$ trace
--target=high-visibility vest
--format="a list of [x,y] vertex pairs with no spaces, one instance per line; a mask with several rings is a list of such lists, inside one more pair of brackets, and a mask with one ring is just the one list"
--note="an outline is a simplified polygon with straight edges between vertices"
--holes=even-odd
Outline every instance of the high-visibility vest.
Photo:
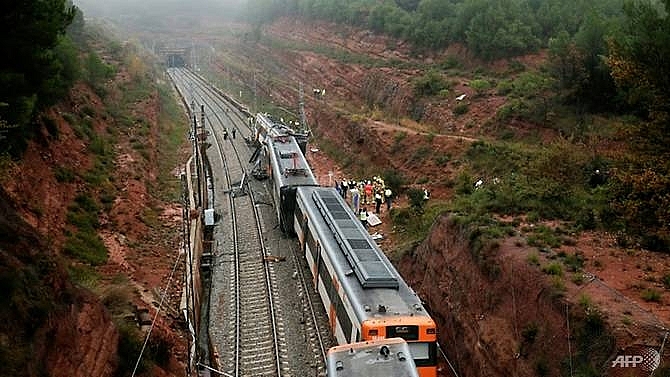
[[360,214],[360,220],[362,221],[366,221],[367,219],[367,212],[365,211],[361,211]]

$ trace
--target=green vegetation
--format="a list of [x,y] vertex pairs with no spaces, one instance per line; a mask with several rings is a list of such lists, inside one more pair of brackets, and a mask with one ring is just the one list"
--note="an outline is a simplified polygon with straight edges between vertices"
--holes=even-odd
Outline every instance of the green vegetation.
[[469,110],[469,105],[466,103],[459,103],[454,107],[453,112],[456,115],[461,115],[466,114]]
[[84,62],[85,76],[86,81],[100,97],[106,97],[106,87],[107,81],[115,75],[115,71],[114,67],[102,61],[98,55],[92,51],[88,53],[88,55]]
[[[539,2],[523,0],[416,0],[381,2],[369,0],[354,1],[308,0],[297,2],[255,0],[248,9],[261,38],[261,24],[283,15],[326,20],[370,29],[413,42],[416,54],[457,44],[466,46],[469,52],[484,60],[512,58],[543,49],[549,53],[548,63],[539,69],[529,68],[519,60],[509,59],[507,71],[502,77],[480,70],[475,71],[469,83],[479,97],[492,89],[507,98],[494,120],[485,125],[506,140],[516,140],[527,145],[496,143],[474,145],[462,173],[472,178],[499,178],[498,186],[488,185],[476,192],[461,193],[453,207],[457,211],[493,212],[508,215],[528,214],[540,221],[554,219],[575,222],[575,229],[603,229],[617,233],[622,244],[638,244],[654,250],[667,250],[670,243],[670,143],[668,125],[670,100],[670,22],[667,2],[616,0],[581,1],[569,3],[554,0]],[[447,56],[444,61],[412,67],[420,71],[413,83],[415,99],[404,112],[415,121],[423,118],[428,97],[445,94],[451,86],[447,76],[465,66],[456,56]],[[371,61],[345,52],[323,50],[318,53],[344,61],[371,66],[394,66],[394,62],[375,58]],[[393,91],[380,96],[380,80],[377,76],[364,95],[368,104],[386,110]],[[597,141],[626,145],[616,156],[602,154]],[[512,120],[522,120],[529,128],[522,140],[508,127]],[[542,129],[553,129],[564,141],[545,144]],[[495,172],[480,166],[483,158],[495,158],[499,163]],[[470,109],[464,104],[453,108],[455,114],[466,114]],[[282,46],[297,49],[313,48],[308,46]],[[401,150],[397,139],[393,150]]]
[[527,262],[531,265],[538,266],[540,265],[538,253],[532,252],[527,257]]
[[81,262],[95,266],[103,264],[107,261],[107,249],[97,233],[99,226],[98,216],[100,210],[97,202],[88,195],[81,194],[75,198],[74,204],[70,206],[67,216],[68,224],[73,227],[74,231],[68,237],[63,248],[64,252]]
[[602,314],[591,306],[585,307],[581,306],[569,312],[573,338],[576,349],[572,356],[572,360],[563,360],[562,365],[562,375],[570,375],[570,361],[572,364],[572,370],[574,375],[587,376],[599,376],[602,365],[605,364],[615,348],[614,338],[608,331]]
[[178,166],[179,148],[184,144],[184,137],[188,125],[184,120],[182,110],[178,105],[177,99],[173,97],[173,92],[169,90],[167,85],[159,86],[159,93],[161,113],[159,115],[160,136],[159,143],[161,147],[159,150],[160,158],[158,158],[159,170],[158,181],[156,187],[160,190],[158,194],[162,199],[174,201],[179,200],[181,193],[181,187],[177,177],[175,178],[173,172],[174,167]]
[[655,289],[651,288],[646,288],[648,289],[644,289],[641,293],[641,298],[646,301],[649,302],[660,302],[661,300],[661,292]]
[[70,265],[68,268],[68,273],[71,281],[80,286],[88,289],[92,290],[98,286],[99,281],[101,277],[95,270],[92,266],[87,265],[83,264],[78,264],[76,265]]
[[[308,19],[323,19],[338,23],[345,23],[408,40],[418,49],[437,49],[456,43],[464,44],[479,57],[487,59],[515,56],[534,50],[546,44],[550,39],[563,30],[570,35],[581,33],[586,38],[590,25],[600,21],[600,25],[621,14],[620,1],[603,0],[565,4],[557,0],[538,3],[525,0],[497,0],[493,1],[471,0],[463,1],[445,0],[422,0],[381,2],[370,0],[346,1],[320,0],[307,0],[299,2],[257,0],[251,3],[249,18],[256,24],[260,35],[260,25],[282,15],[298,15]],[[593,20],[590,14],[599,14],[604,20]],[[454,62],[447,63],[444,68],[455,67]],[[604,39],[599,43],[604,46]]]
[[425,203],[423,200],[423,192],[419,190],[421,194],[420,207],[411,207],[407,208],[395,207],[391,209],[391,217],[397,233],[401,234],[400,239],[403,241],[394,252],[399,256],[413,249],[422,241],[426,238],[436,218],[447,209],[444,203],[432,202]]
[[554,262],[542,267],[542,271],[547,274],[556,276],[561,277],[563,276],[563,269],[561,265],[558,263]]
[[433,71],[429,71],[424,75],[416,79],[414,85],[414,91],[415,95],[420,97],[425,96],[430,96],[438,94],[443,90],[449,88],[449,83],[443,78],[439,72]]
[[0,42],[0,49],[11,53],[11,58],[4,60],[0,67],[0,129],[7,131],[6,138],[0,138],[0,151],[7,151],[15,157],[19,156],[25,146],[27,138],[31,137],[36,128],[34,122],[39,111],[52,104],[67,92],[78,76],[77,51],[65,35],[66,29],[72,22],[78,12],[77,8],[64,0],[34,1],[27,5],[18,1],[3,5],[3,20]]

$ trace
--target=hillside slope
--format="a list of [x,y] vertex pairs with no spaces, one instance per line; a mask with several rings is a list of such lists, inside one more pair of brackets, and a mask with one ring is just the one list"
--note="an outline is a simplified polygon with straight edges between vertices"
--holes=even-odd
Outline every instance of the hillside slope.
[[38,134],[30,141],[20,161],[2,160],[0,231],[0,270],[4,304],[0,310],[0,360],[4,363],[2,375],[55,376],[127,376],[133,371],[148,329],[138,326],[140,310],[147,310],[152,319],[166,295],[138,370],[138,376],[183,376],[186,347],[183,324],[178,309],[181,291],[179,282],[167,286],[169,273],[180,264],[180,237],[179,180],[173,176],[184,155],[179,149],[184,140],[183,117],[167,84],[156,79],[151,62],[133,46],[98,41],[90,55],[101,54],[97,65],[114,74],[111,78],[98,80],[92,85],[80,82],[57,104],[40,116]]
[[4,190],[0,188],[0,248],[0,280],[2,284],[2,304],[0,308],[0,360],[3,366],[3,375],[41,376],[47,374],[51,376],[112,376],[117,364],[116,357],[118,334],[109,314],[99,300],[91,293],[73,286],[70,281],[52,246],[43,241],[43,236],[24,220],[12,205],[13,200]]
[[[498,376],[569,375],[571,371],[589,375],[643,375],[649,372],[639,368],[609,368],[613,359],[643,346],[659,349],[670,326],[670,314],[664,280],[670,270],[670,260],[667,255],[618,246],[612,234],[572,231],[569,224],[533,219],[525,215],[495,220],[504,226],[496,241],[480,241],[481,230],[455,225],[451,216],[438,217],[427,239],[420,243],[393,222],[389,213],[382,213],[382,247],[398,260],[399,269],[421,295],[439,321],[441,343],[462,376]],[[495,119],[508,100],[492,88],[479,92],[469,84],[482,73],[514,77],[514,66],[537,70],[547,58],[541,54],[524,57],[513,62],[499,61],[483,67],[468,58],[467,52],[456,48],[431,56],[417,56],[403,43],[367,32],[324,23],[305,23],[285,18],[263,28],[262,36],[255,42],[244,28],[220,36],[215,42],[219,53],[208,73],[224,85],[247,88],[258,95],[247,102],[290,118],[282,108],[296,110],[301,82],[309,125],[315,137],[308,157],[323,185],[342,179],[365,179],[391,170],[405,178],[406,187],[428,187],[433,195],[428,210],[450,207],[471,146],[481,140],[493,140],[500,135],[542,146],[563,139],[557,130],[513,118],[501,125]],[[443,94],[415,101],[415,83],[428,71],[455,60],[460,68],[446,71],[451,85]],[[493,173],[481,176],[488,185],[495,180]],[[312,94],[311,88],[325,89],[325,96]],[[617,149],[606,141],[593,147]],[[409,201],[403,195],[397,203],[406,208]],[[644,292],[662,292],[650,300]],[[464,184],[472,188],[477,178],[472,177]],[[442,375],[450,375],[446,364]]]

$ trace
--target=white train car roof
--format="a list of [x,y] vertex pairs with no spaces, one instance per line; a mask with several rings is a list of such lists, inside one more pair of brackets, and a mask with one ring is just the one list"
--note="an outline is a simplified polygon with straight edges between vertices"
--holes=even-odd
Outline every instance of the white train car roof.
[[278,121],[268,114],[257,113],[256,117],[256,121],[258,125],[264,128],[266,133],[269,137],[273,137],[282,136],[292,135],[296,133],[294,130],[281,121]]
[[337,346],[330,349],[327,356],[327,377],[419,377],[418,373],[407,344],[402,338],[389,338]]
[[304,185],[313,186],[318,186],[318,183],[301,150],[295,138],[291,136],[281,136],[267,139],[274,179],[278,182],[279,187],[304,186]]
[[434,323],[423,306],[418,296],[405,282],[395,269],[391,263],[335,189],[323,187],[317,188],[300,187],[298,191],[298,206],[309,218],[309,222],[318,234],[323,250],[331,261],[338,280],[345,291],[355,313],[360,322],[368,320],[385,322],[391,325],[391,320],[412,317],[414,322],[434,326]]

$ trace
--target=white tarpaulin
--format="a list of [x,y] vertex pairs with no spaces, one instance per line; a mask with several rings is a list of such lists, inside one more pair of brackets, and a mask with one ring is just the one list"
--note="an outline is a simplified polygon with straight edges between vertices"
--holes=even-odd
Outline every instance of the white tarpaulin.
[[379,225],[382,223],[378,216],[376,214],[372,213],[368,213],[367,219],[368,225],[373,226]]

